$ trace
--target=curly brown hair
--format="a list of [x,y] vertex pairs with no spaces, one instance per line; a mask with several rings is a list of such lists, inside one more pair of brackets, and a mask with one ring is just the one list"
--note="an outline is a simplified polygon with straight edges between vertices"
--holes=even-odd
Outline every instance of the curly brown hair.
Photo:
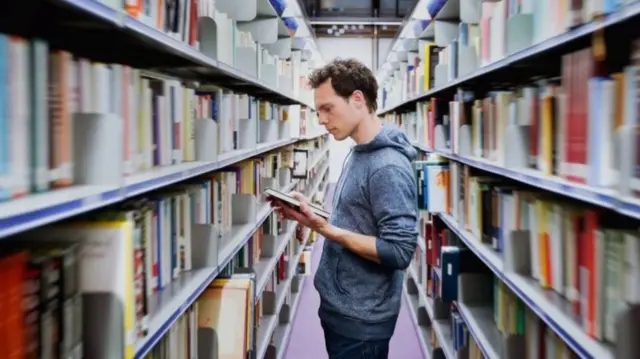
[[359,90],[362,92],[365,98],[369,112],[375,112],[377,109],[377,99],[378,85],[375,77],[370,69],[358,60],[352,59],[335,59],[321,68],[314,70],[309,77],[309,85],[314,89],[318,88],[323,83],[330,79],[332,87],[336,93],[344,99],[348,99],[354,91]]

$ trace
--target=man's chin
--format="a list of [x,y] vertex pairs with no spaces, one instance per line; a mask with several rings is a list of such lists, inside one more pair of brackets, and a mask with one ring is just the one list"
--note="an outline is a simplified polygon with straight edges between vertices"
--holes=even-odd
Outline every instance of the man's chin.
[[332,136],[333,136],[335,140],[340,141],[345,140],[347,136],[340,134],[332,134]]

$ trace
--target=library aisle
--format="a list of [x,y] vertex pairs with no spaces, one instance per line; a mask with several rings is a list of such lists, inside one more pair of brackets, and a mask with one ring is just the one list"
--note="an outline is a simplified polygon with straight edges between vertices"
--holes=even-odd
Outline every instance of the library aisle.
[[[293,321],[291,337],[285,355],[285,359],[324,359],[328,357],[325,350],[323,333],[317,313],[320,302],[319,296],[313,285],[312,279],[320,259],[325,238],[320,238],[314,245],[312,253],[312,274],[305,280],[300,296],[300,303]],[[405,300],[402,307],[394,335],[391,341],[389,359],[424,359],[420,348],[416,329],[411,321],[409,312]],[[333,185],[329,185],[325,197],[330,202],[325,202],[325,206],[331,206],[330,201],[333,197]]]

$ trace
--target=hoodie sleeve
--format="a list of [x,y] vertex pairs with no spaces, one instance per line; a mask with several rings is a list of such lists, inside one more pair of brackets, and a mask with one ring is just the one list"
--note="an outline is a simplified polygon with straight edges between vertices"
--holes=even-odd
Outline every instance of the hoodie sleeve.
[[413,172],[399,165],[389,165],[379,169],[369,178],[369,199],[377,226],[376,250],[381,264],[394,269],[405,269],[409,266],[417,244],[417,212],[416,207],[417,191]]

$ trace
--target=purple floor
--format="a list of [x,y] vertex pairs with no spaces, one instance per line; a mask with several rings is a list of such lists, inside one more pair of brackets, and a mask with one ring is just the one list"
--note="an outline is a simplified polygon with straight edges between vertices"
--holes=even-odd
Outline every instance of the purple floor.
[[[313,285],[313,277],[309,276],[304,281],[299,304],[294,318],[291,337],[285,355],[285,359],[328,359],[324,345],[324,338],[317,312],[319,305],[319,296]],[[410,314],[403,299],[402,307],[394,335],[391,341],[389,359],[424,359],[413,324],[409,316]],[[322,252],[323,237],[315,243],[312,255],[312,271],[314,275]],[[332,185],[325,195],[326,200],[332,200]]]

